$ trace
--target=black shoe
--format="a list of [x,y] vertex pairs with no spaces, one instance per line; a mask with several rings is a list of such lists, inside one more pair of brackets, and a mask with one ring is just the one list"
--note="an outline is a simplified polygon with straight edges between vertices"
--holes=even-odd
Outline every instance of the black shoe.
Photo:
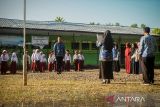
[[108,79],[107,84],[110,84],[110,79]]
[[106,84],[106,80],[105,83],[103,80],[102,84]]
[[57,74],[61,74],[61,72],[57,72]]
[[151,80],[150,84],[154,84],[154,80]]

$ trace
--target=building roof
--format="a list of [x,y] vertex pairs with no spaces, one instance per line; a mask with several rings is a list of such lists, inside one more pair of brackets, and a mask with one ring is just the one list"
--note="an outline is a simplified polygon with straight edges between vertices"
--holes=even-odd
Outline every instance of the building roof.
[[[35,29],[53,30],[64,31],[72,31],[89,32],[98,33],[102,33],[107,30],[109,30],[113,33],[122,34],[133,34],[142,35],[143,31],[143,29],[139,28],[126,27],[118,26],[114,26],[98,25],[94,25],[79,23],[62,22],[46,21],[35,21],[27,20],[26,23],[26,28]],[[23,20],[13,19],[0,18],[0,28],[6,27],[9,28],[23,28]]]

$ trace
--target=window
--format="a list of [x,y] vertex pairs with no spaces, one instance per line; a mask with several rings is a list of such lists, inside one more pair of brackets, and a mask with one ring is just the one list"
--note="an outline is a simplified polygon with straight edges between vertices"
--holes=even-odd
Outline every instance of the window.
[[79,49],[79,43],[77,43],[75,42],[71,44],[71,48],[74,49]]
[[92,50],[96,50],[97,48],[96,43],[92,43]]
[[82,50],[89,50],[89,43],[82,43]]

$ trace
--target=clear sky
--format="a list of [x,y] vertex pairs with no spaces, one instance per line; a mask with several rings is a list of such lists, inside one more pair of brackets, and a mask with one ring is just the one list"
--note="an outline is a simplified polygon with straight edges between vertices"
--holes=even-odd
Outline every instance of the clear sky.
[[[66,22],[84,23],[88,23],[93,22],[103,24],[114,23],[118,22],[122,25],[126,26],[130,26],[131,24],[136,23],[139,25],[143,23],[151,27],[159,27],[160,29],[160,0],[27,0],[27,20],[33,20],[50,21],[55,19],[55,17],[60,16],[64,18]],[[0,18],[22,19],[23,19],[23,0],[0,0]]]

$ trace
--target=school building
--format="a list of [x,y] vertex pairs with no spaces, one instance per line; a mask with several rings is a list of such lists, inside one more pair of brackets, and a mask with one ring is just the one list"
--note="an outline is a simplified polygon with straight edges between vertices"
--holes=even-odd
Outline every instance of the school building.
[[[99,50],[96,46],[96,39],[97,34],[102,35],[104,31],[109,30],[111,31],[114,41],[118,43],[121,55],[121,66],[124,66],[124,57],[125,43],[128,42],[132,43],[137,42],[139,41],[141,36],[143,36],[143,29],[139,28],[134,28],[123,26],[114,26],[98,25],[94,25],[78,23],[61,22],[47,21],[32,21],[28,20],[27,22],[26,20],[26,39],[27,49],[31,55],[33,49],[39,48],[48,56],[47,54],[52,50],[53,46],[53,45],[56,41],[57,36],[62,36],[62,38],[65,44],[66,49],[69,49],[72,55],[75,49],[82,50],[85,57],[85,65],[98,65],[98,62]],[[12,51],[16,51],[22,63],[23,46],[22,48],[23,40],[23,20],[12,19],[0,18],[0,49],[1,53],[3,49],[8,49],[10,54]],[[158,51],[156,54],[156,61],[155,59],[156,66],[160,66],[160,36],[158,36],[154,35],[157,41],[158,47]]]

